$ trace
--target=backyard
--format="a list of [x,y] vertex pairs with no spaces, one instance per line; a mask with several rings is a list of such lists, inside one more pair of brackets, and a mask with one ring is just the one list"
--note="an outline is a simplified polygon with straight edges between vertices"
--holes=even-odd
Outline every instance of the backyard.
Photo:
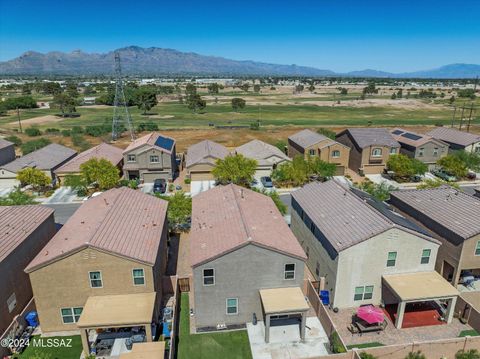
[[243,330],[216,333],[190,334],[189,301],[188,293],[182,293],[181,298],[180,320],[177,359],[220,359],[224,358],[235,359],[247,359],[252,357],[247,331]]
[[40,336],[35,336],[30,339],[30,344],[21,355],[13,355],[11,359],[78,359],[82,351],[82,345],[80,335],[77,336],[40,338]]

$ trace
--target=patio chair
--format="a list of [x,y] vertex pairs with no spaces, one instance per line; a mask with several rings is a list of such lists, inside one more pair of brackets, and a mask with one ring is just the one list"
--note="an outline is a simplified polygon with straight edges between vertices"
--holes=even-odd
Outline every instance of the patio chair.
[[352,336],[359,333],[359,331],[358,327],[353,324],[349,324],[347,328],[352,334]]

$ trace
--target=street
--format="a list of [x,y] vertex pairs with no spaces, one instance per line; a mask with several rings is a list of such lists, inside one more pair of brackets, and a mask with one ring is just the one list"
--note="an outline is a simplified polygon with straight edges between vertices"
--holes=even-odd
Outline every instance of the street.
[[59,203],[55,204],[46,204],[44,205],[54,209],[55,211],[54,215],[55,221],[55,223],[63,225],[74,213],[79,207],[80,207],[81,203]]

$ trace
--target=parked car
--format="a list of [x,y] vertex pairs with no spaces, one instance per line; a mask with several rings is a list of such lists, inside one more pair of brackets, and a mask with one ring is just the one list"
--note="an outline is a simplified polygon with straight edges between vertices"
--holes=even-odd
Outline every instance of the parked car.
[[165,179],[156,179],[154,182],[153,188],[153,192],[156,193],[162,193],[162,194],[166,192],[167,185]]
[[469,171],[467,174],[467,178],[470,180],[475,180],[477,176],[475,172]]
[[265,177],[261,177],[261,182],[264,188],[273,188],[273,183],[272,179],[268,176],[263,176]]
[[87,201],[88,199],[93,198],[102,194],[104,192],[95,192],[89,196],[84,198],[83,201]]
[[453,182],[457,181],[457,177],[449,173],[443,169],[433,170],[432,172],[434,175],[448,182]]

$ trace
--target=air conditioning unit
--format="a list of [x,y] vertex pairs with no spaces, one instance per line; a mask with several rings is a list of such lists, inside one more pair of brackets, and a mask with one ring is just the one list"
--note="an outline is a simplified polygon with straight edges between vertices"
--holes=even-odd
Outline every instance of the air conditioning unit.
[[222,324],[217,324],[217,327],[216,325],[217,330],[220,330],[227,329],[227,325],[224,323],[220,323]]

